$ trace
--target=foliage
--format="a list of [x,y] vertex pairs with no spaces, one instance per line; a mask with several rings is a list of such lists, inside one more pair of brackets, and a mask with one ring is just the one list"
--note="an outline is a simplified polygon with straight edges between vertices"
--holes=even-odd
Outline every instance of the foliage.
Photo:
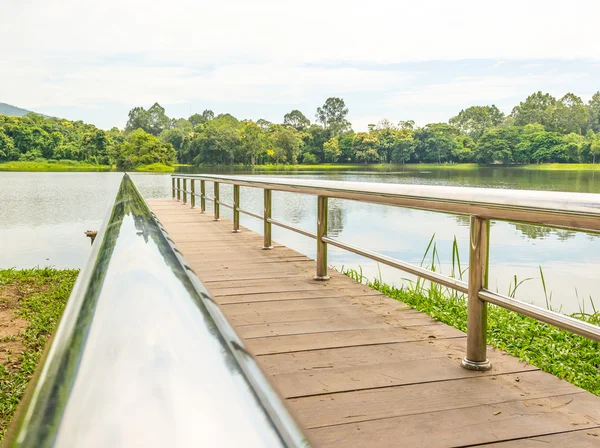
[[0,270],[0,300],[12,300],[7,297],[8,287],[16,297],[15,315],[29,322],[28,326],[24,329],[13,339],[22,343],[24,347],[24,353],[15,357],[13,366],[0,365],[0,439],[5,435],[8,425],[42,355],[45,345],[57,325],[78,274],[78,270],[57,270],[49,268],[39,269],[17,270],[12,269]]
[[346,131],[350,128],[350,124],[346,119],[349,111],[343,99],[334,97],[330,97],[326,101],[323,106],[317,108],[316,117],[318,122],[333,135],[338,135]]
[[141,129],[137,129],[130,133],[125,141],[113,155],[116,164],[119,169],[131,170],[142,165],[148,165],[158,163],[165,165],[171,165],[175,157],[175,150],[171,144],[165,143],[158,138],[148,133]]
[[453,117],[449,120],[450,124],[458,128],[464,133],[475,139],[481,137],[486,130],[500,126],[504,122],[505,116],[495,105],[490,106],[473,106],[461,111],[457,116]]
[[123,169],[133,169],[145,164],[159,163],[170,166],[175,162],[192,165],[235,165],[344,163],[454,164],[459,163],[498,164],[595,163],[600,159],[600,91],[586,104],[576,95],[569,93],[558,99],[547,93],[536,92],[517,105],[507,118],[496,106],[473,106],[462,110],[447,123],[433,123],[418,127],[412,119],[395,122],[385,119],[369,126],[368,132],[353,132],[348,119],[349,110],[342,98],[330,97],[316,111],[316,123],[312,123],[301,111],[295,109],[285,114],[281,123],[264,120],[239,120],[228,113],[218,115],[207,109],[188,118],[169,118],[162,106],[156,103],[149,108],[135,107],[131,110],[124,132],[116,128],[104,131],[87,124],[29,114],[24,117],[0,117],[0,161],[71,160],[101,165],[116,165]]

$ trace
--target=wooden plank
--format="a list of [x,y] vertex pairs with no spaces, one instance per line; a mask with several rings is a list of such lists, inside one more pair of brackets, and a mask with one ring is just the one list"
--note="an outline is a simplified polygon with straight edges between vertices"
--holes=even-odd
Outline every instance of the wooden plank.
[[289,400],[290,405],[308,428],[313,428],[419,414],[523,400],[528,401],[541,398],[578,393],[582,392],[572,385],[539,371],[530,371],[511,374],[484,376],[440,382],[424,383],[352,392],[330,394]]
[[502,442],[486,444],[477,446],[483,448],[596,448],[600,447],[600,426],[588,429],[571,431],[557,434],[536,437],[524,439],[520,439]]
[[246,344],[254,355],[261,355],[287,353],[322,349],[397,343],[421,340],[442,339],[465,337],[464,333],[446,325],[438,323],[432,325],[416,326],[407,328],[401,333],[385,328],[366,329],[326,332],[319,331],[314,333],[308,333],[246,339]]
[[[600,416],[597,397],[586,393],[578,393],[570,395],[530,400],[522,400],[421,414],[325,427],[312,430],[310,434],[318,445],[334,448],[354,446],[376,447],[398,447],[401,440],[402,446],[431,448],[455,446],[464,446],[530,437],[535,437],[577,429],[597,429]],[[588,409],[588,415],[582,415],[580,409]],[[568,440],[566,447],[570,447]]]
[[287,398],[356,390],[377,388],[420,383],[528,371],[536,368],[493,351],[489,355],[493,368],[486,372],[474,372],[461,368],[460,361],[464,355],[465,338],[409,342],[404,343],[368,346],[362,346],[261,356],[261,364],[266,373],[273,378],[282,394]]
[[[338,291],[336,295],[327,290],[300,290],[298,291],[289,291],[284,294],[276,292],[253,294],[236,294],[224,296],[214,296],[214,301],[221,305],[237,303],[260,302],[271,301],[294,300],[313,299],[337,297],[341,297],[345,294],[352,294],[352,291]],[[373,293],[376,296],[381,294],[373,291]]]

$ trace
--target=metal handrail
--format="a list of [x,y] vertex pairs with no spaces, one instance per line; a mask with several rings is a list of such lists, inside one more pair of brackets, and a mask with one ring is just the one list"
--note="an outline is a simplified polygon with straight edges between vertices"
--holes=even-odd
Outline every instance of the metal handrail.
[[[175,174],[172,178],[172,196],[180,200],[181,180],[186,184],[190,179],[193,192],[196,179],[201,182],[202,213],[205,209],[205,181],[211,181],[215,184],[214,200],[219,201],[219,183],[232,184],[235,190],[233,209],[264,221],[264,249],[272,248],[271,235],[271,223],[317,240],[317,266],[315,280],[327,280],[327,245],[330,244],[456,290],[468,295],[467,353],[462,362],[463,367],[474,370],[486,370],[492,367],[486,355],[487,307],[488,302],[600,342],[600,327],[487,290],[489,266],[489,240],[490,220],[519,222],[600,233],[600,195],[596,194],[432,186],[294,179],[271,177]],[[469,283],[415,265],[345,243],[327,236],[328,197],[470,216]],[[273,190],[278,191],[318,195],[317,235],[271,219],[271,194]],[[240,186],[264,189],[265,196],[263,217],[239,209],[239,190]],[[234,214],[234,231],[239,231],[239,217]],[[192,206],[194,206],[196,194],[192,192]]]
[[33,447],[137,446],[152,447],[179,446],[308,446],[308,441],[291,417],[272,387],[205,288],[159,224],[129,177],[125,174],[113,206],[96,239],[87,265],[80,274],[53,339],[20,407],[9,436],[5,442],[6,446]]

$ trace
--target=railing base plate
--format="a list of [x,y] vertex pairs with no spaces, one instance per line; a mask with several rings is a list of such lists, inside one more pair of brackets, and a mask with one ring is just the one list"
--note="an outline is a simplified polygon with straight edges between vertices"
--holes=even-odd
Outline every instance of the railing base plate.
[[471,361],[466,358],[462,358],[464,359],[461,362],[461,366],[466,369],[468,370],[479,371],[485,371],[490,370],[492,366],[489,360],[482,361],[476,362],[478,361]]

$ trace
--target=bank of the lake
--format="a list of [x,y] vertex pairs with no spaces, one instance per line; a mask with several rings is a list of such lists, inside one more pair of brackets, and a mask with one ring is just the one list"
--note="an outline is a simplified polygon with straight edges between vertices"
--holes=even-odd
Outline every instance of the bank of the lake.
[[40,359],[47,343],[57,326],[78,274],[79,270],[58,270],[50,268],[38,269],[16,270],[0,270],[0,318],[3,324],[0,342],[0,442],[5,435],[10,422]]
[[[600,396],[600,343],[582,337],[488,303],[488,321],[487,343],[581,388]],[[427,289],[418,286],[394,287],[386,284],[377,279],[369,281],[357,270],[346,270],[346,275],[384,294],[428,315],[434,319],[465,332],[467,331],[467,301],[461,296],[451,297],[442,287],[434,287]],[[591,301],[592,313],[576,313],[571,316],[596,325],[600,325],[600,310],[594,309]]]
[[[518,165],[480,165],[472,163],[415,164],[393,164],[389,163],[371,164],[339,164],[335,163],[311,164],[269,164],[249,166],[241,164],[221,165],[203,165],[197,166],[186,164],[175,164],[171,166],[160,163],[137,166],[133,171],[167,173],[178,171],[191,172],[209,170],[222,171],[246,171],[250,170],[270,172],[311,171],[332,171],[365,170],[379,172],[391,171],[395,172],[408,171],[438,170],[473,171],[482,168],[515,169],[533,171],[600,171],[600,164],[540,164]],[[96,165],[82,162],[67,160],[58,161],[52,160],[37,160],[35,161],[16,161],[0,163],[0,171],[49,172],[87,171],[91,172],[106,171],[118,171],[114,165]]]
[[[114,165],[98,165],[81,162],[67,160],[63,161],[42,160],[36,161],[15,161],[0,163],[0,171],[31,172],[90,172],[113,171],[117,171]],[[134,171],[145,172],[171,172],[176,171],[174,167],[159,163],[142,165],[135,168]]]

